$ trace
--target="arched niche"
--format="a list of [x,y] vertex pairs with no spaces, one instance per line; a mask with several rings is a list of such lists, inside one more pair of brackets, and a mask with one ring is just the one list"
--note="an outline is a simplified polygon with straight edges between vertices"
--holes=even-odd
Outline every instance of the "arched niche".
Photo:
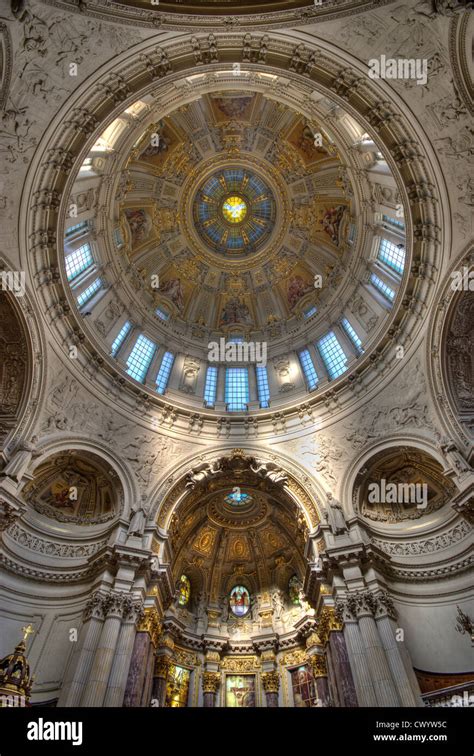
[[123,509],[123,490],[117,473],[104,459],[86,450],[65,450],[53,454],[40,462],[34,471],[32,479],[24,487],[22,493],[25,502],[42,515],[61,522],[84,526],[101,524],[113,520]]
[[454,299],[448,312],[443,340],[443,363],[446,384],[449,389],[448,395],[451,400],[454,411],[459,421],[465,425],[472,436],[474,435],[474,292],[467,289],[461,291]]
[[14,298],[0,291],[0,447],[8,435],[18,424],[25,402],[29,384],[29,355],[27,334],[17,306],[14,302]]
[[394,525],[408,521],[417,520],[432,514],[449,502],[457,489],[451,480],[444,475],[442,465],[424,450],[406,445],[400,445],[382,449],[372,455],[359,470],[353,488],[352,501],[355,512],[367,521],[385,526]]

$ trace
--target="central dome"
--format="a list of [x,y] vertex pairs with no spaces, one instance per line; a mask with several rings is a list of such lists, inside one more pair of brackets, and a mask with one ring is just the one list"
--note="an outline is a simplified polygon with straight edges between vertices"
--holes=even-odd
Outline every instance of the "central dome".
[[207,177],[198,189],[193,204],[193,215],[196,229],[201,239],[211,251],[232,258],[240,258],[256,252],[268,239],[273,229],[275,217],[275,200],[272,191],[264,179],[252,171],[239,167],[222,169]]

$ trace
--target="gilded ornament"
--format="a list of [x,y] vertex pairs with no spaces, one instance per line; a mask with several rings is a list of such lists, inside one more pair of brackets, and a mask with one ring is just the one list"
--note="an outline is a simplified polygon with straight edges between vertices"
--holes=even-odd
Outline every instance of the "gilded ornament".
[[278,693],[280,684],[280,677],[277,671],[270,672],[262,673],[262,682],[265,693]]
[[158,611],[155,607],[146,607],[144,611],[144,615],[137,626],[137,632],[145,632],[149,634],[152,644],[156,647],[158,644],[162,628]]
[[204,672],[202,678],[202,687],[204,693],[216,693],[219,687],[220,683],[220,674],[217,672]]

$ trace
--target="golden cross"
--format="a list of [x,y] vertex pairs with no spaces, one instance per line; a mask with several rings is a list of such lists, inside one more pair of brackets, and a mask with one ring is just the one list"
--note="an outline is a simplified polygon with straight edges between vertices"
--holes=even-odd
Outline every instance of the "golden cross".
[[24,632],[23,638],[26,642],[28,635],[34,633],[34,630],[31,624],[28,625],[23,627],[22,628],[23,634]]

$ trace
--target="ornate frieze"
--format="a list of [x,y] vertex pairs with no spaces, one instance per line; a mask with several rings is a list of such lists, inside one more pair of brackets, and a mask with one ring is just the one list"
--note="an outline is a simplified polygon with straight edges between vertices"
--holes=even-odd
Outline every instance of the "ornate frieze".
[[280,685],[280,676],[278,672],[274,671],[262,673],[262,683],[265,693],[278,693]]

